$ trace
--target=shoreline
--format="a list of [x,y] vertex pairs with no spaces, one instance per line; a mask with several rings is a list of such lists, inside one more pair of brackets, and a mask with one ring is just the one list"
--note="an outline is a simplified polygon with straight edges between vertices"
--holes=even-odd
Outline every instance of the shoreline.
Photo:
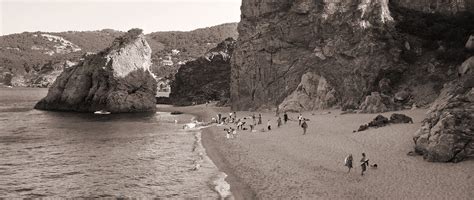
[[[216,126],[213,126],[201,129],[201,143],[205,150],[206,154],[212,162],[216,165],[219,170],[228,176],[224,179],[230,186],[230,190],[232,194],[233,199],[238,200],[251,199],[255,199],[256,195],[254,191],[244,182],[237,176],[236,176],[233,168],[226,159],[220,150],[218,146],[218,141],[215,140],[215,136],[219,135],[218,131]],[[203,105],[183,107],[176,107],[168,105],[158,105],[157,108],[158,111],[169,112],[178,111],[182,112],[186,114],[194,115],[198,121],[208,121],[217,115],[217,111],[214,109],[219,109],[220,111],[225,113],[229,111],[229,108],[224,107],[222,108],[210,107],[212,106],[207,107]]]
[[[240,130],[235,139],[226,139],[223,129],[228,126],[213,126],[202,130],[202,143],[207,155],[220,170],[229,176],[224,180],[230,184],[232,193],[235,199],[394,199],[466,199],[473,195],[472,190],[474,160],[470,159],[459,163],[432,163],[423,160],[422,156],[408,156],[407,153],[413,149],[412,135],[420,128],[421,122],[425,117],[426,109],[380,113],[386,117],[393,113],[405,114],[413,118],[414,124],[397,124],[379,128],[371,128],[362,132],[353,133],[359,126],[372,120],[377,114],[348,114],[342,115],[340,110],[328,110],[302,113],[308,120],[309,127],[307,134],[303,135],[296,119],[298,113],[289,113],[291,121],[276,128],[276,118],[274,112],[262,112],[263,124],[257,126],[254,132]],[[199,105],[187,107],[176,107],[158,108],[159,110],[178,111],[196,116],[200,121],[208,121],[218,113],[230,113],[229,107],[219,107]],[[361,176],[361,170],[358,163],[362,152],[366,153],[372,164],[378,164],[378,169],[368,168],[364,176]],[[349,154],[353,154],[356,162],[349,174],[342,161]],[[236,114],[242,119],[254,113],[241,111]],[[267,119],[272,122],[272,131],[265,130]]]

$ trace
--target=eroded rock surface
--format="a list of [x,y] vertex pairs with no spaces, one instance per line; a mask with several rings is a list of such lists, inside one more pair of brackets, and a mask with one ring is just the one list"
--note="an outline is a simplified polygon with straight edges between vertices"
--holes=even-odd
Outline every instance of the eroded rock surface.
[[90,55],[86,55],[80,64],[65,69],[59,76],[50,88],[46,97],[36,104],[37,109],[66,111],[93,112],[99,110],[105,110],[113,113],[130,112],[142,112],[155,110],[156,81],[150,71],[151,61],[151,49],[140,29],[133,29],[121,37],[117,38],[110,47],[97,54]]
[[279,106],[279,111],[286,111],[299,112],[308,110],[325,109],[329,108],[337,103],[335,96],[335,90],[330,86],[328,84],[325,78],[316,74],[312,72],[308,72],[301,77],[301,82],[293,93],[288,96]]
[[416,152],[423,155],[428,161],[441,162],[457,162],[470,157],[474,157],[474,91],[472,87],[474,86],[474,73],[471,69],[457,81],[446,84],[437,100],[433,103],[421,128],[415,135],[414,139]]

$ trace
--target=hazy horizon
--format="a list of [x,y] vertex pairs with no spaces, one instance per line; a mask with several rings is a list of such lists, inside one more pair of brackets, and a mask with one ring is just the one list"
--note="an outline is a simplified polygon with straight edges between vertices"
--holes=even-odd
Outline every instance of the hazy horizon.
[[107,29],[112,29],[120,31],[126,31],[132,28],[141,28],[146,33],[161,31],[188,31],[217,25],[227,23],[240,22],[240,8],[241,0],[147,0],[143,1],[121,0],[84,0],[82,1],[72,0],[0,0],[0,35],[7,35],[16,33],[41,31],[42,32],[88,31]]

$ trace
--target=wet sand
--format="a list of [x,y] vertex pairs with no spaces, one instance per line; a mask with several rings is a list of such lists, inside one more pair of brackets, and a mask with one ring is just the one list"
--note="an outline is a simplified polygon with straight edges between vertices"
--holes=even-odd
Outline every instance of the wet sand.
[[[271,119],[273,130],[264,132],[239,131],[236,139],[225,139],[224,126],[216,126],[205,129],[202,135],[202,141],[208,155],[221,170],[230,176],[227,180],[236,199],[355,199],[471,199],[474,195],[474,160],[469,160],[459,163],[432,163],[424,161],[420,156],[406,156],[413,148],[412,136],[420,126],[425,114],[426,110],[419,110],[396,112],[406,114],[414,119],[414,124],[399,124],[355,133],[351,132],[362,124],[367,123],[374,118],[377,114],[354,114],[340,115],[340,111],[320,111],[313,113],[303,113],[304,117],[310,119],[307,135],[302,135],[302,129],[298,126],[297,113],[289,113],[291,120],[280,128],[276,128],[276,118],[274,113],[263,113],[263,123],[255,129],[260,130],[266,127],[267,120]],[[179,108],[167,107],[168,111],[178,110],[196,115],[207,122],[219,112],[226,116],[230,109],[201,106]],[[377,163],[378,169],[369,168],[365,175],[361,177],[359,161],[364,151],[371,164]],[[354,167],[348,174],[347,169],[343,164],[344,159],[351,152],[354,157]],[[238,117],[250,116],[251,112],[237,112]],[[384,113],[383,116],[389,117],[391,113]]]

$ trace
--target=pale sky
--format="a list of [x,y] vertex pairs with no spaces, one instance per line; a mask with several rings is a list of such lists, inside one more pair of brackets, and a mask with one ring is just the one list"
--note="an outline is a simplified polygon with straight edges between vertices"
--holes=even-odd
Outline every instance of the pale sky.
[[241,0],[122,0],[0,0],[0,35],[5,35],[15,33],[40,31],[49,32],[76,31],[99,30],[107,28],[124,31],[134,28],[141,28],[146,33],[158,31],[171,31],[175,30],[186,31],[212,26],[224,23],[235,22],[240,21],[240,8]]

